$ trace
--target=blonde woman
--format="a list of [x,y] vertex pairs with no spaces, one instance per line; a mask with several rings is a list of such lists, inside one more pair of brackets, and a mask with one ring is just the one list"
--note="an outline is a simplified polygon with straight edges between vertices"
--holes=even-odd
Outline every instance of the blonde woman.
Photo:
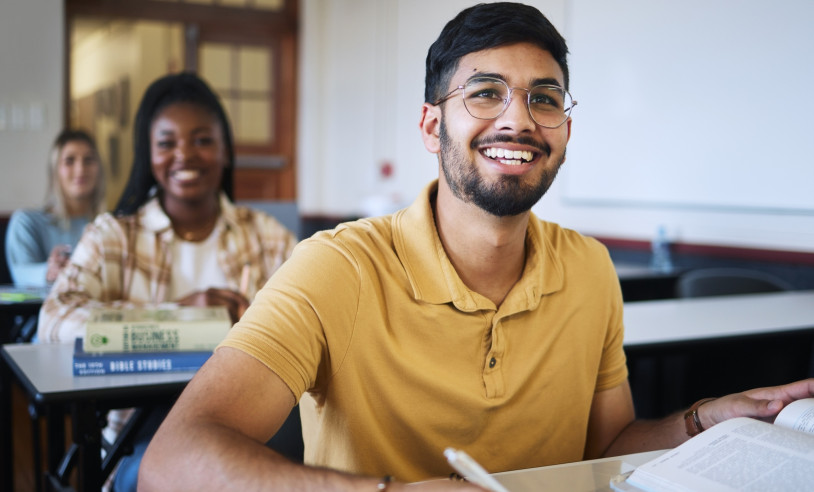
[[95,141],[88,133],[80,130],[64,130],[57,137],[52,147],[49,163],[49,187],[45,206],[41,209],[21,209],[14,212],[10,219],[6,236],[6,258],[15,285],[46,286],[52,284],[60,271],[66,264],[72,249],[78,242],[84,228],[96,215],[105,211],[105,180]]

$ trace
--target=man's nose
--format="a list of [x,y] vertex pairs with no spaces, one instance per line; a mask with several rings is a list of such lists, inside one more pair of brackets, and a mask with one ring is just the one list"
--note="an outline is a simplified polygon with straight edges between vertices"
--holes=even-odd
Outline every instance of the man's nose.
[[528,107],[528,93],[525,89],[519,88],[511,88],[507,98],[507,105],[503,113],[498,119],[500,121],[499,126],[513,129],[518,132],[523,131],[530,131],[536,129],[536,124],[532,117]]

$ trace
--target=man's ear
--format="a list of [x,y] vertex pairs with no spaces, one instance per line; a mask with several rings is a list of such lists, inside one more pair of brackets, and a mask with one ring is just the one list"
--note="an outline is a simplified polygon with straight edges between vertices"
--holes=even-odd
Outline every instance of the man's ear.
[[[572,120],[570,116],[569,116],[565,124],[566,124],[567,133],[566,140],[566,145],[567,147],[567,143],[570,141],[571,133],[571,128]],[[565,162],[566,156],[567,155],[563,155],[563,159],[561,164]]]
[[441,111],[440,107],[426,103],[422,104],[421,118],[419,124],[423,141],[426,149],[432,153],[440,153],[440,136],[439,138]]

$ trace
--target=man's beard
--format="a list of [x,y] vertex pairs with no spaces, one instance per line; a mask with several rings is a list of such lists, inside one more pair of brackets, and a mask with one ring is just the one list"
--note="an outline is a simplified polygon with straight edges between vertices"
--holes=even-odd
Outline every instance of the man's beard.
[[[462,201],[474,204],[490,214],[500,217],[517,215],[528,211],[542,198],[553,182],[565,158],[565,154],[553,169],[544,169],[539,182],[530,184],[523,183],[523,176],[511,175],[502,175],[495,183],[486,184],[475,163],[467,160],[467,153],[453,143],[448,134],[445,124],[442,119],[440,126],[441,165],[445,178],[453,194]],[[492,142],[523,141],[523,139],[502,138],[498,137]],[[535,146],[539,148],[539,144],[534,142]],[[473,149],[477,147],[473,141]]]

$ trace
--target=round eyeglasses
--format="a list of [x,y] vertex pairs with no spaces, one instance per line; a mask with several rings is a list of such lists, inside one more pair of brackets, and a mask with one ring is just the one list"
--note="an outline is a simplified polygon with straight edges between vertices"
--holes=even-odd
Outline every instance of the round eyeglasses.
[[569,92],[556,85],[538,85],[528,89],[517,87],[512,89],[501,79],[490,77],[475,77],[467,81],[465,85],[458,86],[433,104],[438,105],[450,98],[457,90],[461,90],[464,105],[468,113],[475,118],[487,120],[495,119],[501,116],[509,105],[513,91],[519,90],[527,92],[526,104],[532,119],[540,126],[551,129],[560,127],[569,118],[571,110],[577,105],[577,101],[573,100]]

